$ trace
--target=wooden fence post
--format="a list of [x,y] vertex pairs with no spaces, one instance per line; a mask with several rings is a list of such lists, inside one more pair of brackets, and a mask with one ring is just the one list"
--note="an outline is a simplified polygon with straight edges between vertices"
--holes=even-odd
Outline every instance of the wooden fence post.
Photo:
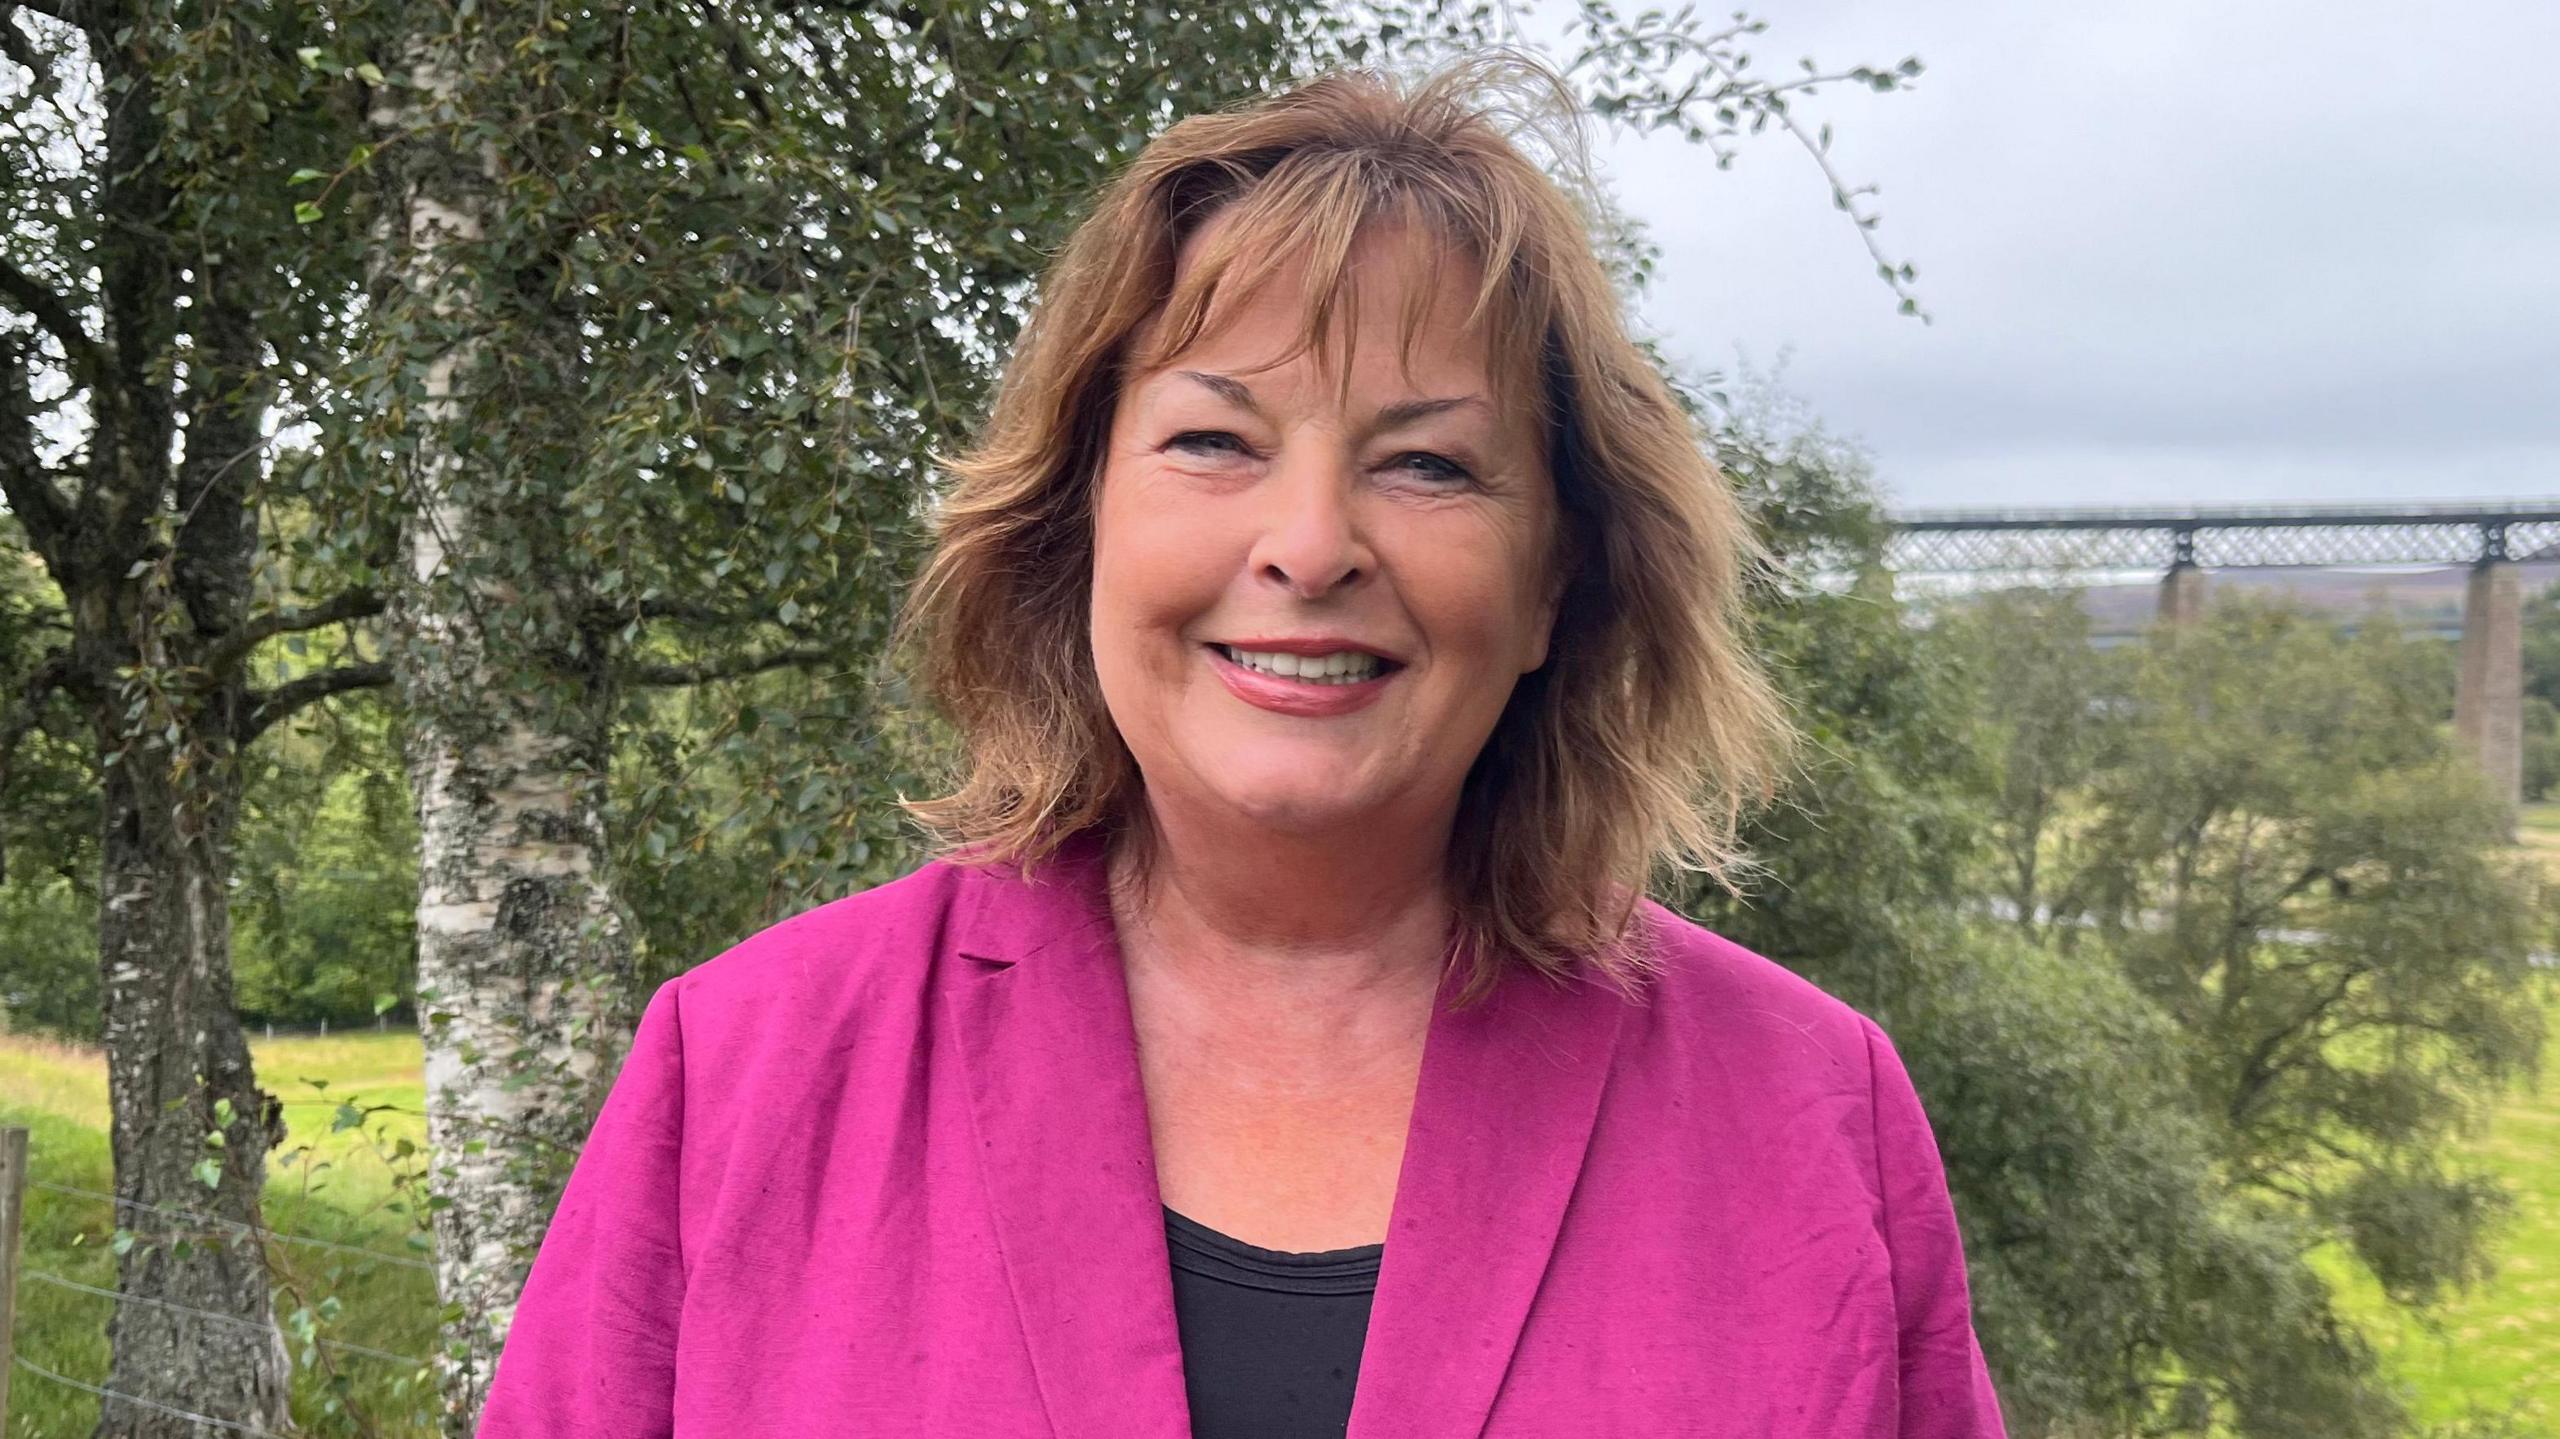
[[20,1237],[23,1197],[27,1180],[28,1129],[21,1126],[0,1127],[0,1435],[7,1434],[11,1374],[14,1367],[14,1318],[20,1266]]

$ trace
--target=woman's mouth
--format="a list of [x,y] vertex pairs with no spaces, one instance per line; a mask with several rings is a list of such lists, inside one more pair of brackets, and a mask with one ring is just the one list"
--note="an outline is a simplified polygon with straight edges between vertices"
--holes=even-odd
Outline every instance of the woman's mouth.
[[1319,655],[1246,650],[1226,645],[1212,645],[1230,661],[1259,673],[1319,685],[1346,685],[1376,678],[1388,667],[1388,662],[1373,654],[1347,649]]
[[1347,649],[1312,655],[1247,649],[1214,642],[1205,646],[1214,668],[1231,693],[1248,704],[1267,711],[1301,717],[1331,717],[1350,713],[1372,704],[1404,666],[1367,652]]

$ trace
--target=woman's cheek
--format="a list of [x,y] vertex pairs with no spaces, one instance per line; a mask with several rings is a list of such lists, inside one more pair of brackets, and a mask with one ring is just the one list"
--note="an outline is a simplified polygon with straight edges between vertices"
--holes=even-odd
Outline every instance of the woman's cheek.
[[1098,592],[1097,621],[1120,627],[1116,642],[1140,652],[1142,668],[1158,677],[1180,672],[1190,646],[1189,633],[1214,607],[1222,587],[1218,545],[1212,542],[1213,529],[1193,506],[1126,504],[1107,511],[1097,550]]
[[1510,526],[1478,514],[1415,537],[1416,542],[1399,547],[1403,575],[1398,587],[1408,604],[1425,611],[1424,623],[1449,641],[1463,642],[1466,652],[1491,666],[1515,652],[1527,654],[1528,631],[1540,614],[1538,575]]

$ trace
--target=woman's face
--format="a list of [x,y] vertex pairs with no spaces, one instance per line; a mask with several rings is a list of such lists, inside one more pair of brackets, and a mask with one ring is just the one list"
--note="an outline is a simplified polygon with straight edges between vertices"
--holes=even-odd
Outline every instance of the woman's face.
[[[1364,239],[1352,262],[1360,301],[1343,387],[1328,355],[1314,349],[1265,369],[1294,340],[1301,311],[1297,275],[1286,272],[1158,369],[1129,377],[1115,411],[1095,504],[1091,634],[1099,682],[1113,720],[1143,772],[1151,806],[1206,818],[1234,817],[1300,837],[1396,833],[1450,822],[1461,784],[1522,674],[1543,664],[1559,589],[1551,569],[1556,505],[1534,420],[1497,397],[1482,340],[1459,329],[1476,280],[1472,265],[1390,233]],[[1428,290],[1430,310],[1405,367],[1398,328],[1415,286]],[[1187,266],[1205,228],[1176,262]]]

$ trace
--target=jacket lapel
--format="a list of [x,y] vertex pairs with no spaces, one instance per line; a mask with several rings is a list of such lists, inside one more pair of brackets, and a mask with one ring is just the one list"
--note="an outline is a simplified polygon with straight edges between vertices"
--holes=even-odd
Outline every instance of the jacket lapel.
[[955,947],[966,957],[954,978],[949,1011],[966,1064],[984,1177],[998,1240],[1050,1425],[1058,1439],[1189,1439],[1190,1428],[1161,1208],[1134,1032],[1099,847],[1080,839],[1029,880],[995,868],[973,873]]
[[1445,984],[1430,1027],[1347,1439],[1474,1439],[1482,1432],[1550,1257],[1583,1164],[1627,1001],[1596,983],[1560,988],[1538,976],[1515,970],[1475,1009],[1453,1013],[1446,1004],[1456,978]]
[[[1004,868],[975,871],[958,921],[949,1012],[962,1055],[995,1230],[1056,1439],[1191,1439],[1187,1401],[1142,1077],[1099,838],[1080,835],[1029,881]],[[1515,971],[1477,1008],[1452,1011],[1453,970],[1432,1017],[1347,1439],[1476,1439],[1482,1430],[1538,1288],[1581,1169],[1627,1001],[1600,985],[1561,986]]]

